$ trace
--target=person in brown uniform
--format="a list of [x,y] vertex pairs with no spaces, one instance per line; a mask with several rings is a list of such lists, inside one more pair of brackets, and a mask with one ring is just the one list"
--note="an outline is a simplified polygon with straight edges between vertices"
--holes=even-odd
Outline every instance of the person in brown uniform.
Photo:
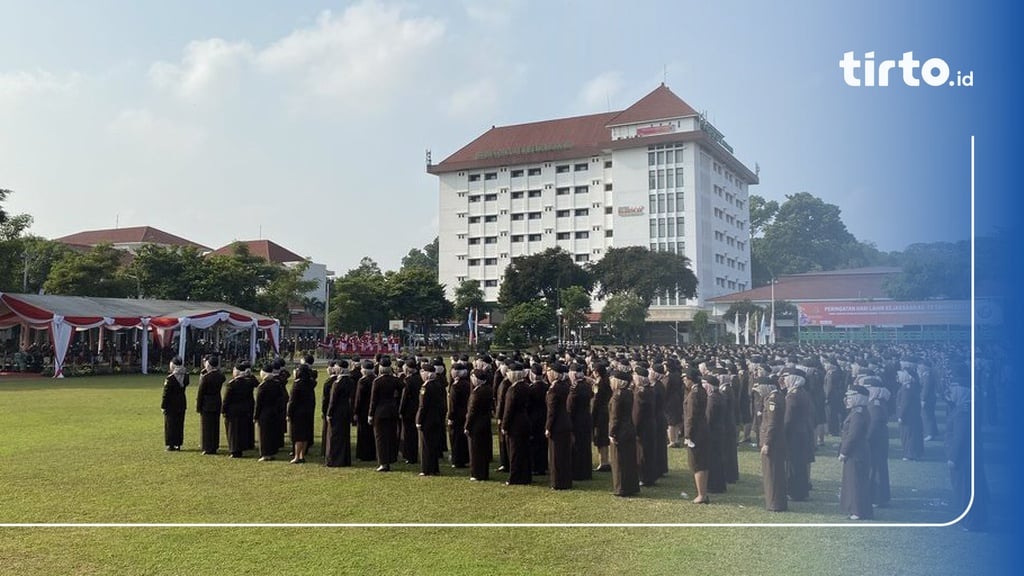
[[713,374],[705,374],[702,379],[707,396],[706,416],[709,432],[710,456],[709,462],[707,490],[711,493],[724,493],[727,489],[726,465],[728,434],[727,426],[728,418],[728,402],[720,390],[720,380]]
[[489,480],[489,469],[492,439],[491,420],[493,403],[490,373],[485,370],[477,369],[471,373],[470,380],[472,388],[469,395],[464,432],[468,440],[469,452],[470,480],[475,481]]
[[[273,460],[279,448],[279,423],[278,408],[282,394],[282,388],[273,372],[272,366],[264,366],[260,371],[261,381],[256,388],[253,423],[258,425],[260,462]],[[224,397],[225,401],[239,393],[241,386],[236,380],[247,372],[251,372],[246,362],[235,366],[234,378],[227,386]],[[225,416],[228,433],[229,451],[234,445],[240,455],[241,449],[240,440],[232,441],[232,435],[239,435],[240,424],[231,422],[232,416],[225,412]],[[242,414],[242,418],[248,418],[248,414]]]
[[680,363],[675,358],[669,358],[666,365],[667,373],[665,384],[665,411],[668,428],[668,447],[677,448],[681,446],[680,441],[683,422],[683,409],[685,394]]
[[568,410],[568,398],[570,391],[570,385],[568,377],[568,368],[559,362],[549,366],[547,374],[550,385],[545,396],[546,404],[546,419],[544,427],[544,436],[548,443],[548,470],[550,487],[555,490],[572,489],[572,424]]
[[526,371],[522,363],[514,362],[508,371],[508,378],[511,383],[506,392],[504,402],[504,410],[501,417],[502,432],[508,441],[509,475],[506,485],[527,484],[532,483],[532,471],[533,467],[530,437],[532,432],[529,416],[529,388],[530,384],[526,378]]
[[452,380],[448,393],[448,421],[450,453],[451,464],[452,468],[465,468],[469,461],[469,451],[468,442],[465,432],[465,424],[471,385],[469,378],[469,365],[461,361],[452,365],[451,375]]
[[507,359],[504,363],[499,366],[498,375],[500,378],[495,388],[495,416],[498,420],[499,467],[496,470],[500,472],[507,472],[509,467],[508,444],[508,440],[503,431],[502,420],[504,412],[504,405],[508,388],[512,385],[508,375],[509,369],[515,360]]
[[179,451],[183,443],[185,414],[187,409],[185,390],[190,382],[188,372],[179,356],[169,362],[169,373],[164,382],[161,409],[164,419],[164,432],[166,451]]
[[658,446],[660,436],[657,431],[656,404],[656,391],[649,377],[649,370],[642,366],[638,366],[634,369],[633,382],[633,421],[637,439],[637,453],[641,486],[646,487],[654,486],[659,476],[657,451],[664,446]]
[[321,402],[321,454],[326,460],[327,450],[327,440],[329,432],[329,425],[327,415],[331,395],[333,386],[337,379],[339,371],[336,360],[331,360],[328,362],[327,377],[324,382],[323,386]]
[[706,504],[711,502],[707,491],[708,483],[708,472],[711,462],[710,430],[708,426],[707,415],[707,393],[700,383],[700,372],[691,369],[684,377],[684,383],[688,392],[684,400],[684,443],[688,449],[689,464],[694,476],[697,495],[692,501],[697,504]]
[[568,408],[570,419],[572,423],[572,474],[573,480],[591,480],[593,473],[592,450],[593,421],[591,414],[591,402],[593,382],[585,376],[585,365],[578,363],[573,363],[569,368],[569,378],[571,386],[568,398]]
[[610,457],[613,487],[613,495],[625,497],[640,493],[638,464],[636,450],[636,433],[633,421],[633,394],[631,388],[632,374],[623,370],[612,372],[611,383],[613,391],[609,406],[609,423]]
[[295,373],[295,378],[287,405],[287,415],[294,456],[290,463],[297,464],[305,463],[306,453],[314,437],[314,423],[316,407],[315,393],[316,379],[311,367],[304,363],[298,366]]
[[434,476],[440,474],[439,461],[442,455],[442,447],[446,409],[445,390],[441,378],[433,363],[425,362],[420,365],[420,374],[423,384],[420,389],[419,405],[416,417],[416,425],[419,435],[420,476]]
[[850,520],[869,519],[873,517],[871,486],[869,478],[870,457],[869,438],[870,417],[866,409],[870,392],[861,385],[853,385],[845,394],[848,414],[843,424],[839,454],[838,458],[843,465],[840,498],[840,507]]
[[393,375],[391,360],[385,356],[379,363],[380,374],[372,381],[368,413],[368,422],[373,428],[375,451],[378,462],[377,472],[390,472],[390,464],[397,460],[397,444],[398,400],[401,388],[401,381]]
[[[222,402],[222,412],[224,417],[229,456],[233,458],[240,458],[248,447],[248,439],[247,430],[253,426],[252,410],[254,410],[253,391],[258,384],[251,372],[251,368],[248,362],[241,362],[234,367],[232,379],[225,384]],[[278,416],[275,405],[272,415],[275,421],[275,425],[273,429],[276,433]]]
[[325,449],[325,465],[329,467],[351,466],[351,422],[353,413],[351,399],[355,385],[355,381],[351,374],[348,360],[339,360],[336,365],[337,373],[328,401],[327,414],[327,423],[328,431]]
[[887,507],[891,499],[891,492],[888,461],[889,451],[888,413],[890,393],[883,385],[881,379],[870,373],[860,378],[858,383],[866,388],[869,394],[867,408],[870,424],[868,436],[870,465],[869,464],[869,481],[872,487],[872,502],[879,507]]
[[795,501],[803,501],[808,499],[811,487],[810,476],[810,466],[814,459],[815,443],[815,421],[813,401],[808,392],[803,389],[805,379],[803,371],[795,368],[787,368],[782,372],[781,381],[786,392],[786,405],[785,426],[787,439],[788,461],[788,473],[787,484],[791,499]]
[[609,405],[612,395],[612,390],[609,377],[608,365],[602,362],[594,363],[593,370],[594,377],[593,396],[591,404],[591,415],[593,423],[593,442],[598,451],[599,463],[595,471],[602,472],[612,471],[609,456]]
[[365,360],[362,364],[360,377],[357,381],[354,402],[354,410],[356,430],[356,458],[361,461],[373,461],[377,458],[373,434],[373,429],[370,423],[370,398],[372,390],[373,381],[375,377],[373,361]]
[[419,367],[415,360],[409,359],[404,366],[404,374],[402,378],[402,390],[399,403],[400,431],[399,448],[405,464],[414,464],[418,462],[418,434],[415,423],[416,414],[418,410],[419,394],[423,381],[419,373]]
[[766,510],[779,512],[788,510],[787,468],[788,460],[785,427],[786,400],[785,395],[776,385],[774,380],[767,377],[760,377],[757,385],[758,397],[763,398],[763,404],[759,410],[760,428],[759,432],[763,487]]
[[220,417],[222,400],[221,395],[221,390],[226,378],[219,368],[219,359],[215,356],[208,356],[204,362],[204,366],[197,392],[196,408],[201,420],[201,450],[204,455],[216,454],[219,450],[220,428]]

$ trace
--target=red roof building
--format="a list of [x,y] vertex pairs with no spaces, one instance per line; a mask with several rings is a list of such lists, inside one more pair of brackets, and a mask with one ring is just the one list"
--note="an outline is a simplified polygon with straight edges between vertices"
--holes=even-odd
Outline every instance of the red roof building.
[[208,255],[233,255],[236,246],[241,245],[246,247],[251,255],[258,256],[271,263],[282,264],[300,262],[308,260],[270,240],[248,240],[246,241],[237,241],[213,251]]
[[131,227],[86,231],[57,238],[54,240],[73,247],[87,246],[91,247],[102,244],[110,244],[117,248],[134,253],[140,247],[147,244],[152,244],[162,246],[187,246],[195,248],[201,252],[210,252],[210,248],[150,226]]

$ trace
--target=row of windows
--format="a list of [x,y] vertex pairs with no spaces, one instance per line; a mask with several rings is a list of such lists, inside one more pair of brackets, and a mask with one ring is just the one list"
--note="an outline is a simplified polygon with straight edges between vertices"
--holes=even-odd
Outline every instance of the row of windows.
[[684,236],[684,218],[681,216],[677,217],[668,217],[654,218],[650,219],[650,238],[660,238]]
[[[589,170],[589,163],[585,162],[579,162],[581,163],[565,164],[555,166],[556,173],[567,173],[571,170],[575,172],[581,172]],[[532,167],[524,169],[514,169],[510,171],[510,178],[520,178],[524,176],[537,176],[541,175],[542,171],[541,167]],[[482,180],[495,180],[498,176],[497,172],[486,172],[484,173],[473,173],[468,175],[468,182],[476,182]],[[603,165],[607,170],[613,167],[611,160],[606,160]],[[549,163],[544,166],[552,165]]]
[[684,212],[684,192],[679,191],[672,193],[660,193],[656,194],[652,193],[649,198],[650,205],[649,210],[649,214],[656,214],[673,213],[677,211]]
[[669,188],[679,188],[684,186],[684,174],[682,166],[676,168],[660,169],[656,169],[649,170],[649,190],[661,190]]
[[683,153],[684,145],[680,144],[662,144],[664,145],[648,146],[648,165],[653,166],[673,164],[680,164],[684,162],[684,158]]
[[[460,218],[467,218],[468,224],[489,223],[496,223],[499,216],[494,214],[486,215],[467,216],[466,212],[460,212],[456,214]],[[588,217],[590,208],[576,208],[574,209],[561,209],[556,211],[556,218],[575,216],[576,217]],[[542,211],[534,211],[530,212],[521,212],[513,213],[509,216],[511,221],[538,220],[542,218]],[[603,212],[607,215],[613,214],[613,206],[606,206]],[[601,208],[601,202],[595,202],[590,205],[594,208]],[[499,215],[504,215],[509,214],[507,210],[501,209]],[[553,207],[547,206],[544,211],[551,211]],[[652,200],[652,206],[651,211],[654,212],[654,200]]]
[[742,291],[747,289],[747,285],[744,283],[719,277],[716,277],[716,286],[723,288],[727,288],[733,290]]
[[716,230],[714,233],[715,240],[720,241],[726,242],[730,247],[734,247],[742,251],[746,249],[746,241],[740,241],[733,237],[728,235],[723,232]]
[[729,204],[734,205],[739,209],[744,209],[745,205],[745,201],[736,197],[733,193],[729,192],[722,186],[714,185],[713,188],[713,193],[717,196],[726,200]]
[[732,268],[742,271],[746,271],[746,263],[727,256],[723,254],[715,254],[715,260],[717,264],[724,264]]
[[655,251],[668,252],[673,252],[677,254],[685,254],[685,243],[681,241],[674,242],[670,241],[662,241],[658,242],[650,242],[650,249],[653,253]]

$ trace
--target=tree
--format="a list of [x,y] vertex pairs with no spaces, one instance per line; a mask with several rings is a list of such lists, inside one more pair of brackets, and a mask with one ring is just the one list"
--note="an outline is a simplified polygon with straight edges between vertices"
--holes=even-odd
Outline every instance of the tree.
[[450,319],[453,313],[453,304],[445,298],[445,287],[438,282],[435,271],[425,268],[404,268],[397,272],[388,272],[385,276],[384,294],[391,317],[396,318],[413,320],[420,326],[423,333],[428,334],[435,323]]
[[469,310],[475,308],[481,313],[485,312],[489,308],[484,299],[484,293],[478,280],[467,279],[461,282],[455,290],[454,314],[456,318],[467,318]]
[[628,344],[638,341],[644,333],[648,305],[638,295],[628,292],[613,294],[606,302],[602,312],[602,320],[621,343]]
[[138,249],[132,262],[124,272],[124,277],[134,285],[138,294],[148,298],[176,300],[186,300],[195,297],[194,287],[207,272],[205,268],[206,261],[195,247],[175,247],[147,244]]
[[372,259],[364,257],[357,268],[350,270],[343,276],[334,281],[332,288],[328,325],[333,332],[360,332],[365,330],[376,331],[384,330],[387,326],[388,312],[384,288],[384,276],[377,265]]
[[660,295],[679,291],[681,296],[688,298],[695,296],[698,280],[689,266],[689,260],[684,255],[667,252],[650,251],[647,247],[632,246],[623,248],[610,248],[602,259],[591,267],[591,271],[599,286],[598,297],[629,292],[640,298],[645,307],[649,307],[654,298]]
[[308,280],[302,279],[309,265],[308,260],[293,266],[273,266],[274,270],[264,289],[257,293],[257,306],[255,310],[279,319],[287,326],[291,314],[292,303],[300,303],[305,294],[318,288],[318,280]]
[[712,333],[708,315],[706,311],[701,310],[695,313],[691,323],[690,330],[693,343],[698,344],[711,342],[712,338]]
[[723,319],[728,322],[733,322],[734,319],[738,314],[741,321],[745,319],[748,314],[759,314],[765,310],[761,307],[754,304],[749,300],[744,300],[740,302],[734,302],[723,315]]
[[[26,236],[11,242],[13,253],[20,255],[18,268],[11,267],[11,272],[22,272],[15,275],[14,284],[5,290],[22,291],[28,293],[37,293],[42,289],[54,265],[72,251],[67,245],[36,236]],[[27,261],[27,271],[24,267]]]
[[759,237],[767,225],[772,222],[779,210],[779,204],[776,200],[769,201],[758,195],[750,195],[748,203],[749,208],[750,220],[749,229],[751,238]]
[[562,324],[569,333],[574,333],[578,338],[581,332],[582,327],[586,322],[586,314],[591,310],[591,300],[589,292],[578,286],[572,286],[567,288],[562,289],[560,297],[561,307],[561,320]]
[[966,240],[956,243],[943,242],[912,244],[898,257],[902,262],[902,270],[900,274],[885,281],[883,288],[889,297],[899,300],[919,300],[935,298],[958,299],[970,299],[970,245]]
[[[13,193],[11,189],[0,188],[0,204],[1,204],[6,200],[9,195]],[[8,217],[6,212],[1,205],[0,206],[0,225],[7,221]]]
[[593,285],[593,280],[588,272],[575,263],[571,255],[559,248],[549,248],[541,253],[513,258],[505,271],[498,300],[503,309],[509,310],[519,304],[534,301],[541,297],[552,312],[558,307],[559,291],[570,286],[580,286],[589,292]]
[[109,244],[100,244],[85,253],[69,251],[63,258],[54,264],[43,288],[49,294],[80,296],[124,298],[134,294],[135,286],[127,281],[120,272],[126,253],[113,247]]
[[495,339],[499,342],[517,348],[522,348],[529,344],[542,342],[545,338],[553,334],[555,323],[555,313],[543,303],[535,300],[535,301],[519,303],[508,310],[504,320],[495,330]]
[[[856,239],[847,229],[841,218],[841,211],[838,206],[827,203],[807,192],[802,192],[786,196],[787,200],[779,206],[772,219],[763,226],[763,237],[752,239],[751,247],[753,284],[766,285],[772,278],[780,275],[840,269],[849,266],[852,257],[863,253]],[[759,218],[765,218],[772,212],[770,203],[765,203],[759,210]]]
[[438,272],[438,254],[439,240],[436,236],[433,241],[420,249],[413,248],[409,252],[402,260],[401,265],[401,270],[412,268],[422,268],[433,271],[436,277]]

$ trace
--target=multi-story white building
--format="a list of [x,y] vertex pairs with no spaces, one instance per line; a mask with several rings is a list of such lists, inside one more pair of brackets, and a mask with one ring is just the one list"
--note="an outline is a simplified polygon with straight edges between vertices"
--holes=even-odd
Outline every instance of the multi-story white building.
[[640,246],[687,255],[699,282],[697,298],[687,299],[674,295],[656,300],[648,318],[653,321],[688,321],[708,298],[751,288],[748,187],[758,183],[758,176],[737,160],[721,134],[707,120],[663,85],[623,111],[492,128],[441,162],[426,169],[440,179],[439,278],[452,297],[456,285],[467,279],[479,280],[488,301],[496,300],[504,271],[514,257],[533,254],[557,246],[572,254],[581,265],[598,260],[612,247]]

